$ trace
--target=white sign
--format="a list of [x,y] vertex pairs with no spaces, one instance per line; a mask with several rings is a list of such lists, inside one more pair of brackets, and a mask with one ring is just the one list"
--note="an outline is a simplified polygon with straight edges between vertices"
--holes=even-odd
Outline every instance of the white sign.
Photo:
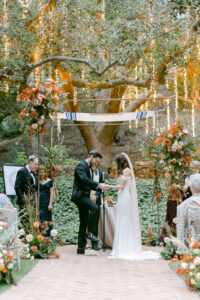
[[18,166],[4,165],[3,167],[4,183],[5,187],[5,191],[6,195],[16,195],[14,187],[15,185],[16,177],[17,173],[22,167],[23,166]]

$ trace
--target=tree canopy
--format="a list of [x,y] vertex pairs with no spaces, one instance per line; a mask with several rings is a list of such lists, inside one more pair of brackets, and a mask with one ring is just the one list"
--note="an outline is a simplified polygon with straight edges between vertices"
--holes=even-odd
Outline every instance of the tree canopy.
[[[19,91],[25,87],[30,80],[34,78],[36,85],[40,80],[51,77],[60,82],[64,81],[63,88],[68,94],[65,106],[69,111],[90,110],[104,112],[134,111],[146,102],[148,98],[167,97],[174,88],[174,75],[179,77],[179,97],[186,101],[196,101],[199,97],[200,26],[199,0],[98,0],[67,0],[32,1],[18,0],[3,0],[0,5],[0,12],[3,17],[0,27],[1,31],[0,38],[0,68],[1,90],[12,91],[13,87]],[[105,126],[98,127],[96,132],[91,126],[79,126],[80,130],[88,149],[99,147],[103,141],[105,151],[110,154],[114,132],[118,126]],[[67,102],[76,98],[104,98],[111,99],[107,102],[98,102],[83,104],[76,101]],[[122,107],[121,101],[111,100],[123,97],[138,99]],[[186,76],[187,86],[187,92],[184,86],[184,76]]]

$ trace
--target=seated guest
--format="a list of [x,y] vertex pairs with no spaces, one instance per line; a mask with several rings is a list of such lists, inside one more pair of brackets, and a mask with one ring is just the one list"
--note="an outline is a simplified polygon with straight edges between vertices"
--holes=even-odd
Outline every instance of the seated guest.
[[[183,201],[191,196],[192,194],[189,184],[189,177],[186,173],[184,176],[184,186],[182,190],[182,201]],[[200,162],[198,161],[192,161],[190,167],[191,173],[194,174],[199,173],[200,171]]]
[[50,236],[50,232],[52,228],[52,213],[53,193],[53,183],[51,179],[47,178],[47,174],[46,167],[42,165],[39,169],[39,178],[40,188],[39,207],[39,219],[41,223],[41,225],[44,225],[44,227],[47,227],[45,231],[44,236]]
[[194,174],[192,175],[191,175],[189,180],[189,184],[192,194],[192,196],[187,199],[183,202],[177,207],[177,238],[183,242],[185,242],[185,240],[187,236],[187,231],[188,215],[188,211],[189,209],[196,210],[200,210],[200,174]]
[[27,165],[19,170],[17,173],[15,184],[15,189],[17,197],[17,203],[19,206],[20,210],[26,208],[26,196],[30,196],[32,201],[36,198],[37,186],[37,180],[35,174],[38,168],[38,158],[35,156],[30,156]]

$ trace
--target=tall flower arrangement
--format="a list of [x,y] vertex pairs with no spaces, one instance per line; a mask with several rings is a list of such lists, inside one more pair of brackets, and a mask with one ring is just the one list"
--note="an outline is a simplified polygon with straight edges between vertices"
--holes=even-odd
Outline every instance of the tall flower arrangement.
[[160,187],[159,180],[161,176],[165,178],[166,189],[167,207],[167,211],[166,215],[165,224],[161,234],[161,240],[159,240],[164,242],[164,237],[168,235],[168,230],[175,234],[176,229],[175,225],[173,221],[176,216],[177,206],[181,201],[181,187],[184,182],[184,174],[188,174],[193,152],[194,152],[195,148],[195,144],[194,139],[189,135],[187,131],[180,122],[175,123],[177,124],[172,124],[170,129],[164,132],[155,138],[155,137],[149,139],[146,143],[146,150],[147,156],[153,163],[155,176],[154,191],[155,200],[157,201],[158,225],[159,228],[159,202],[163,194],[164,194]]
[[180,193],[178,189],[179,185],[183,183],[183,175],[189,172],[192,154],[195,150],[195,146],[194,139],[190,137],[187,130],[178,122],[177,124],[172,124],[169,130],[159,135],[157,138],[153,139],[152,143],[149,148],[149,158],[153,161],[157,175],[164,174],[166,181],[168,197],[168,200],[180,201]]
[[24,103],[24,108],[20,113],[18,117],[22,120],[22,129],[26,130],[30,136],[30,139],[32,139],[34,134],[46,134],[47,130],[47,122],[51,120],[51,115],[56,115],[58,105],[62,99],[61,98],[61,94],[53,81],[45,83],[38,88],[26,88],[19,94],[18,99],[19,102]]

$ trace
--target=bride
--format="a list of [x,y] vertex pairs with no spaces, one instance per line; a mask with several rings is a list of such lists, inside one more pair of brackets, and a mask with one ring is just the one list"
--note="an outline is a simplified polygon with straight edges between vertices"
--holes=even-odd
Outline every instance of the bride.
[[116,208],[116,219],[115,232],[113,244],[113,247],[110,258],[117,258],[134,260],[157,259],[160,257],[159,254],[151,251],[142,251],[141,234],[139,215],[138,206],[137,193],[134,174],[133,169],[131,162],[129,158],[124,152],[116,156],[115,161],[117,165],[118,173],[118,185],[115,186],[111,185],[107,186],[111,189],[115,189],[118,190],[118,198]]

